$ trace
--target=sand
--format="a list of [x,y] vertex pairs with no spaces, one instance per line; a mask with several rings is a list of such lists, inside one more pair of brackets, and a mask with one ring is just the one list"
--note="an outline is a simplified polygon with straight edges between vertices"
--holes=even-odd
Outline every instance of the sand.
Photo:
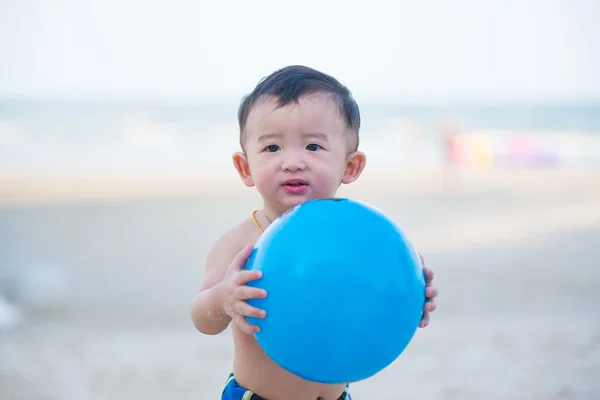
[[[0,333],[0,399],[115,399],[218,399],[231,366],[231,332],[211,337],[196,333],[188,317],[190,300],[201,281],[204,256],[216,237],[260,205],[258,195],[242,186],[230,173],[219,178],[123,179],[112,178],[35,180],[2,178],[0,182],[0,241],[6,245],[0,261],[6,276],[34,276],[42,260],[66,274],[64,291],[30,300],[35,290],[21,293],[25,323]],[[436,274],[435,281],[441,292],[430,326],[419,331],[398,361],[372,379],[352,385],[352,399],[600,399],[600,320],[596,309],[600,299],[600,173],[554,170],[524,172],[505,171],[471,174],[429,172],[399,173],[372,171],[340,193],[378,206],[403,226]]]

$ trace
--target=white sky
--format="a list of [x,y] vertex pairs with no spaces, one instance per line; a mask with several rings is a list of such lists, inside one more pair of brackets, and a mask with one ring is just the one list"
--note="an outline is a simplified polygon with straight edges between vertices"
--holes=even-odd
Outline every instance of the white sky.
[[359,96],[383,95],[401,98],[451,96],[490,98],[600,98],[600,0],[465,0],[443,1],[321,0],[285,1],[281,0],[197,1],[87,0],[0,0],[0,93],[54,96],[77,96],[202,95],[208,93],[238,96],[250,90],[261,77],[284,65],[294,63],[309,65],[334,75],[345,83]]

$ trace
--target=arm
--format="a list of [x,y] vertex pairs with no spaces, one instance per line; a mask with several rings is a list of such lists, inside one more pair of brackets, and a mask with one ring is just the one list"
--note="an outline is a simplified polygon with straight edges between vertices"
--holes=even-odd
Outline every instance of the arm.
[[210,252],[206,263],[204,280],[198,292],[192,301],[191,312],[192,321],[197,329],[204,334],[215,335],[224,331],[232,320],[236,323],[242,331],[251,334],[258,331],[258,326],[249,324],[245,318],[250,316],[262,319],[266,316],[265,312],[249,305],[246,301],[251,298],[263,298],[267,295],[265,290],[246,286],[249,281],[261,278],[262,274],[259,270],[247,270],[243,268],[254,247],[247,245],[240,250],[238,237],[233,232],[225,235],[218,241]]
[[225,330],[231,321],[231,317],[225,312],[224,304],[226,295],[223,283],[228,267],[235,255],[240,250],[236,245],[236,241],[232,231],[221,237],[215,244],[210,251],[206,261],[205,268],[204,278],[199,290],[192,300],[191,311],[191,318],[197,330],[205,334],[212,335],[218,334]]

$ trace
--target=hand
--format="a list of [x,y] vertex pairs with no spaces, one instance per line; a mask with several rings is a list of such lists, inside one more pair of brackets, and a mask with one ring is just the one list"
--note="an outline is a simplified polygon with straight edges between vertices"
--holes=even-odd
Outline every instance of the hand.
[[433,271],[430,269],[425,267],[425,263],[423,257],[419,253],[423,267],[426,280],[426,288],[425,292],[426,300],[421,320],[419,326],[420,328],[424,328],[429,324],[430,314],[432,312],[436,309],[435,299],[438,294],[438,289],[432,286],[432,283],[434,275]]
[[241,270],[252,252],[253,247],[248,245],[237,254],[228,268],[226,275],[221,283],[224,295],[223,306],[224,310],[227,314],[238,326],[242,331],[248,334],[252,334],[259,331],[259,326],[249,324],[245,317],[251,317],[262,318],[266,317],[266,311],[250,306],[246,301],[251,298],[262,298],[266,297],[266,291],[262,289],[252,287],[245,285],[250,281],[257,280],[262,277],[262,272],[257,270]]

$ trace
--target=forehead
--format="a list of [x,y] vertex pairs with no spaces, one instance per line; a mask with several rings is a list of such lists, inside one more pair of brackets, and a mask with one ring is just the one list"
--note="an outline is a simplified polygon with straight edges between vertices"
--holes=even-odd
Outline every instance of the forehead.
[[298,134],[319,132],[328,135],[344,134],[348,129],[337,104],[328,96],[321,94],[313,94],[300,97],[297,103],[293,102],[283,107],[279,106],[276,98],[268,97],[260,100],[254,105],[248,115],[245,127],[246,138],[256,138],[264,134]]

